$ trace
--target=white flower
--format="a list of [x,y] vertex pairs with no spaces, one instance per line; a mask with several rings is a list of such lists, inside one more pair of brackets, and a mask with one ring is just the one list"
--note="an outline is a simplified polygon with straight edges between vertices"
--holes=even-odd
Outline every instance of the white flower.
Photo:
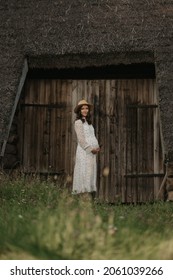
[[119,216],[119,219],[124,219],[126,217],[122,216]]
[[18,217],[18,218],[23,219],[23,216],[19,214]]

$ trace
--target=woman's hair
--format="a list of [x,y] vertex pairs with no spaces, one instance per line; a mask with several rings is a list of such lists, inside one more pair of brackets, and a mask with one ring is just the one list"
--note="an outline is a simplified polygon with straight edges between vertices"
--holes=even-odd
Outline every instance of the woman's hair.
[[[78,112],[76,114],[76,120],[79,120],[80,119],[84,124],[85,120],[82,116],[81,111],[81,107]],[[86,120],[90,126],[91,123],[92,125],[90,110],[89,108],[88,115],[86,116]]]

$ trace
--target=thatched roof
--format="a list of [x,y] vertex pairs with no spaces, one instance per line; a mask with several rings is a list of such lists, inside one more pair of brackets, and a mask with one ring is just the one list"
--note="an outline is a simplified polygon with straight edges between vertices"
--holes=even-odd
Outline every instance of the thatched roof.
[[149,63],[155,63],[156,69],[156,76],[158,83],[163,132],[165,143],[165,147],[169,152],[173,151],[173,109],[172,111],[173,97],[172,91],[173,85],[173,77],[172,73],[173,67],[173,6],[172,1],[168,0],[89,0],[64,0],[60,1],[54,0],[51,1],[47,0],[10,0],[12,1],[0,0],[0,17],[1,21],[0,30],[0,125],[0,143],[6,138],[11,114],[24,63],[26,57],[30,68],[62,68],[94,66],[98,66],[125,63],[125,64],[146,62]]

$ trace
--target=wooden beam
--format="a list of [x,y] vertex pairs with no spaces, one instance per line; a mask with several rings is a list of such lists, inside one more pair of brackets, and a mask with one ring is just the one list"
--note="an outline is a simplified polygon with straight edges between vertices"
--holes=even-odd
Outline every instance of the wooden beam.
[[138,109],[142,108],[146,108],[144,109],[149,108],[158,108],[158,105],[156,104],[129,104],[128,103],[127,108],[140,108]]
[[124,177],[129,178],[134,178],[149,177],[162,177],[166,174],[162,173],[140,173],[142,174],[138,173],[140,174],[125,174]]
[[8,127],[7,132],[6,138],[4,140],[2,147],[0,156],[3,157],[5,152],[6,146],[10,132],[11,127],[15,113],[17,105],[18,105],[18,103],[23,87],[26,77],[28,71],[28,67],[27,58],[26,60],[25,58],[24,63],[21,76],[18,87],[17,91],[16,96],[12,110],[12,111]]

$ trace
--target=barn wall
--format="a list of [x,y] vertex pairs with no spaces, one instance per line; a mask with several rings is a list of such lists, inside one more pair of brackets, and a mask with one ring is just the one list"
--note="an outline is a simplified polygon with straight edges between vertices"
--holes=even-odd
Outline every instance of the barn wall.
[[[95,79],[74,79],[75,75],[80,73],[80,77],[93,77],[92,73],[93,69],[88,72],[86,71],[71,71],[72,79],[63,79],[64,72],[58,74],[60,79],[48,77],[49,71],[35,71],[37,77],[32,73],[28,75],[11,131],[4,160],[4,168],[12,170],[20,165],[20,170],[28,174],[37,173],[52,176],[56,175],[73,176],[74,162],[76,147],[76,136],[74,132],[74,122],[75,116],[73,109],[81,98],[85,98],[94,105],[93,121],[97,137],[101,146],[101,151],[98,157],[98,195],[101,200],[112,202],[119,200],[125,202],[136,202],[153,201],[157,193],[163,177],[164,176],[162,150],[160,140],[160,132],[155,83],[155,79],[144,79],[130,78],[120,77],[121,70],[117,71],[120,79],[115,79],[116,67],[111,68],[115,73],[110,73],[110,68],[106,67],[105,69],[97,69],[98,73],[95,72]],[[98,78],[103,72],[115,77],[108,79]],[[109,169],[109,175],[105,177],[103,172],[105,167]],[[140,69],[140,73],[145,74],[146,67]],[[126,72],[129,76],[129,67],[126,67]],[[130,69],[134,76],[134,70]],[[55,71],[54,76],[59,72]],[[150,67],[147,72],[151,72]],[[45,78],[41,77],[43,74]]]

